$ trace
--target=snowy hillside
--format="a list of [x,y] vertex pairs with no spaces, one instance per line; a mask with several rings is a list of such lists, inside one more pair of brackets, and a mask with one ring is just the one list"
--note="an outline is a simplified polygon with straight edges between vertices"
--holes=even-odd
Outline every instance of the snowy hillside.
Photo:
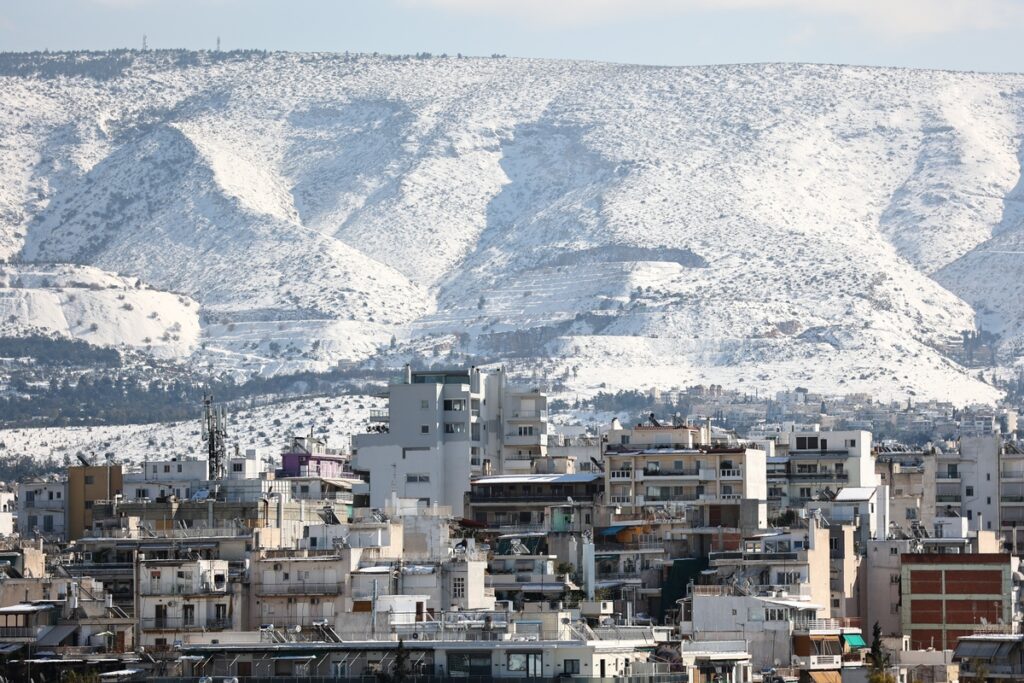
[[[0,430],[0,459],[51,461],[59,465],[67,458],[74,462],[76,454],[95,455],[100,462],[107,452],[122,463],[138,463],[146,458],[204,457],[200,419],[185,422],[138,425],[4,429]],[[343,396],[302,399],[248,409],[232,410],[229,419],[229,440],[243,449],[258,447],[269,463],[280,466],[279,452],[289,441],[290,435],[305,435],[312,429],[320,437],[329,439],[328,446],[346,448],[350,445],[337,439],[341,436],[367,431],[370,408],[382,407],[382,399],[365,396]]]
[[[202,311],[197,341],[182,335],[181,359],[267,373],[328,368],[340,361],[402,362],[412,350],[536,359],[559,371],[574,367],[580,386],[716,383],[778,389],[799,384],[817,390],[991,401],[997,393],[946,356],[961,332],[980,325],[1000,335],[1004,362],[1024,354],[1024,231],[1020,177],[1024,128],[1024,77],[826,66],[776,65],[658,68],[561,61],[438,58],[412,59],[316,54],[149,53],[142,55],[7,56],[0,75],[0,257],[31,263],[82,263],[195,299]],[[12,325],[56,328],[43,305],[17,304]]]

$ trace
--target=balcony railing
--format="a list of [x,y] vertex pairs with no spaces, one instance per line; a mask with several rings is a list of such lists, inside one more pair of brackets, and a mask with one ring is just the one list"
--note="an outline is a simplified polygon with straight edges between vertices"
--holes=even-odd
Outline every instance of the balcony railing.
[[166,585],[143,583],[139,591],[140,595],[148,596],[171,595],[190,595],[197,596],[206,595],[223,596],[230,595],[233,590],[233,585],[229,583],[219,584],[204,584],[200,586],[195,586],[183,584]]
[[847,481],[849,478],[849,474],[844,472],[820,471],[818,472],[793,472],[788,475],[790,479],[802,481]]
[[950,472],[936,472],[936,479],[949,480],[958,480],[962,477],[959,472]]
[[778,561],[799,560],[799,551],[777,551],[755,552],[729,551],[723,551],[721,552],[713,552],[708,555],[711,562],[721,561],[725,562],[736,561]]
[[958,503],[961,502],[962,496],[959,494],[936,494],[936,502],[943,503],[947,503],[954,502]]
[[547,418],[548,414],[546,410],[539,411],[535,410],[529,411],[521,410],[511,412],[511,419],[522,420],[538,420]]
[[232,629],[233,625],[231,619],[209,619],[204,621],[197,619],[186,620],[180,617],[169,617],[165,618],[146,618],[140,619],[140,627],[144,630],[169,630],[192,631],[207,631]]
[[36,639],[38,631],[38,628],[24,627],[0,627],[0,638],[5,639]]
[[671,477],[673,476],[678,477],[682,476],[691,477],[698,477],[701,471],[697,468],[668,469],[654,468],[644,468],[643,471],[644,476],[651,476],[656,477],[660,476]]
[[282,595],[341,595],[343,591],[343,585],[336,582],[294,582],[292,583],[284,583],[262,584],[255,587],[256,594],[269,596]]

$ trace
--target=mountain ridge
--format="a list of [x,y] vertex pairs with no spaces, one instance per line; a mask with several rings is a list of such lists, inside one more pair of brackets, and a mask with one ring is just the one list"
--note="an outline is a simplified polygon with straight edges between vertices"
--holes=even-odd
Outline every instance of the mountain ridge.
[[[77,261],[192,297],[203,308],[201,343],[181,358],[246,373],[322,369],[339,362],[396,365],[412,357],[515,357],[558,376],[571,369],[581,389],[610,385],[737,383],[766,388],[799,385],[825,390],[992,401],[999,393],[957,363],[949,350],[960,332],[980,325],[999,334],[1003,366],[1021,362],[1024,335],[1024,257],[1013,254],[1024,241],[1017,201],[1024,133],[1024,76],[818,65],[652,67],[544,60],[370,57],[322,54],[78,53],[50,57],[67,65],[48,67],[45,56],[5,57],[0,64],[0,131],[10,142],[0,152],[0,258],[41,263]],[[87,77],[90,58],[104,78]],[[25,76],[63,69],[76,75]]]

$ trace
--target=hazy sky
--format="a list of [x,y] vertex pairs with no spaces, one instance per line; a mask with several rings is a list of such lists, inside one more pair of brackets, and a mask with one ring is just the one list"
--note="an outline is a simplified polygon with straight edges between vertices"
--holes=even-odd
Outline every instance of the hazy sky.
[[673,65],[777,61],[802,61],[997,71],[1024,71],[1024,0],[0,0],[0,50],[139,48],[146,33],[150,48],[213,48],[219,35],[224,49],[245,48],[403,53],[420,52],[593,59],[620,62]]

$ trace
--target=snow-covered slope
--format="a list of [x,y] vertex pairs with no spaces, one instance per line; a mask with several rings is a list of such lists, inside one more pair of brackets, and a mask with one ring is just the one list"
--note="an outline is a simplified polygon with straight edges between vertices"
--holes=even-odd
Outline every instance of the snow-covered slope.
[[0,336],[34,333],[80,339],[94,345],[131,347],[160,357],[173,359],[188,355],[194,350],[200,333],[199,306],[188,297],[150,289],[141,283],[85,266],[4,265],[0,263]]
[[553,367],[578,367],[578,381],[631,386],[670,378],[673,385],[710,381],[763,387],[800,384],[814,389],[991,401],[996,394],[942,354],[952,339],[979,323],[999,332],[1007,354],[1024,350],[1024,260],[1019,188],[1024,122],[1024,76],[800,65],[655,68],[562,61],[434,58],[413,59],[317,54],[230,55],[151,53],[121,58],[112,71],[102,55],[76,55],[75,74],[92,58],[105,78],[60,76],[58,67],[0,65],[0,113],[0,255],[29,261],[85,263],[195,298],[204,314],[201,344],[193,359],[266,372],[326,368],[340,360],[397,359],[409,348],[447,349],[454,337],[464,351],[492,357],[533,356]]

